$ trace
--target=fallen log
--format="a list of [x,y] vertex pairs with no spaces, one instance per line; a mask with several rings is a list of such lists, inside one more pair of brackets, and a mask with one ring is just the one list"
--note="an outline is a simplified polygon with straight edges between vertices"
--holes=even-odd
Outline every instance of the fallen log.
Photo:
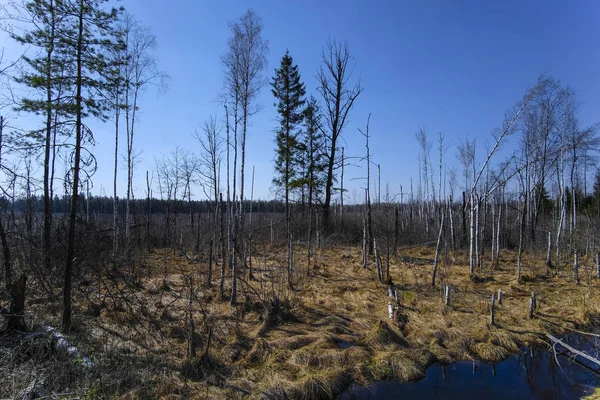
[[558,344],[559,344],[565,348],[573,354],[584,358],[593,363],[599,366],[600,366],[600,360],[590,356],[587,354],[574,348],[557,338],[549,334],[545,334],[553,343]]
[[88,357],[81,355],[77,347],[71,345],[67,340],[64,335],[59,332],[51,326],[43,326],[39,331],[33,332],[25,336],[26,340],[41,336],[47,336],[51,338],[51,346],[57,351],[62,352],[75,359],[79,359],[85,368],[89,368],[93,367],[93,362]]

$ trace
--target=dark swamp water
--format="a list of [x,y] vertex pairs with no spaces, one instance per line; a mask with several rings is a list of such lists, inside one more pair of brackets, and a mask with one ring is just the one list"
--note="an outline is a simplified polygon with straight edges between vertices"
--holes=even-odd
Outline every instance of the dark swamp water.
[[[417,382],[405,384],[397,382],[376,382],[368,386],[353,386],[342,396],[342,400],[365,399],[509,399],[578,399],[591,393],[600,385],[600,372],[594,364],[577,357],[584,365],[572,361],[570,356],[562,353],[562,348],[559,344],[556,348],[557,356],[551,350],[539,347],[522,349],[521,354],[513,356],[502,362],[495,364],[489,364],[478,362],[460,362],[446,366],[434,365],[428,369],[424,378]],[[583,350],[589,355],[599,359],[600,347],[600,339],[579,335],[570,335],[562,339],[577,349]]]

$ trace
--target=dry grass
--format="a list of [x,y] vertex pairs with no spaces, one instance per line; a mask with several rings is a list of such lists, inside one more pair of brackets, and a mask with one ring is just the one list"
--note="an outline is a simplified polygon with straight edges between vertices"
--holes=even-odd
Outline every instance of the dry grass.
[[596,388],[593,393],[588,396],[585,397],[581,400],[600,400],[600,388]]
[[[525,344],[540,343],[545,332],[561,335],[567,329],[583,329],[600,314],[600,281],[583,278],[580,285],[574,285],[567,267],[557,276],[546,278],[543,257],[525,256],[525,279],[520,283],[515,280],[515,254],[502,252],[500,269],[478,271],[479,280],[469,278],[466,256],[461,253],[454,254],[454,264],[441,266],[436,288],[430,287],[432,248],[416,248],[403,252],[391,261],[391,278],[400,291],[397,320],[389,320],[387,286],[377,282],[374,268],[362,269],[360,251],[353,248],[333,248],[319,251],[315,257],[310,278],[304,278],[305,266],[298,265],[295,290],[287,289],[283,257],[255,258],[254,280],[240,283],[240,301],[235,308],[218,299],[218,287],[207,288],[197,283],[204,280],[204,271],[174,252],[158,251],[144,259],[140,285],[132,286],[123,282],[105,287],[77,302],[78,316],[89,310],[86,318],[81,318],[74,339],[96,363],[95,372],[88,374],[85,387],[129,398],[170,398],[180,396],[191,398],[218,398],[313,399],[330,398],[342,393],[351,381],[362,382],[383,379],[410,381],[423,377],[427,367],[435,362],[450,363],[458,360],[479,359],[492,362],[503,360]],[[197,357],[188,358],[189,277],[194,275],[195,287],[191,308],[196,330],[193,340],[197,348]],[[502,288],[504,302],[496,307],[496,326],[489,326],[490,296]],[[0,396],[12,396],[28,383],[24,380],[15,380],[8,390],[0,389]],[[527,319],[531,291],[536,291],[538,308],[534,319]],[[445,285],[451,285],[451,306],[444,306],[441,288]],[[280,300],[278,304],[269,303],[274,293]]]

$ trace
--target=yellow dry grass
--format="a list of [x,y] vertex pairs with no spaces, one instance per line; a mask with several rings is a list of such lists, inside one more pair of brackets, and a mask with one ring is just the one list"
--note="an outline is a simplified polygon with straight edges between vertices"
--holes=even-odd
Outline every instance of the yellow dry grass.
[[[206,271],[172,251],[155,252],[144,260],[145,270],[142,287],[135,295],[143,305],[119,307],[108,304],[99,317],[85,322],[92,332],[107,332],[93,328],[101,326],[130,339],[119,343],[121,347],[135,347],[136,353],[157,352],[174,366],[183,365],[187,354],[187,311],[190,306],[196,327],[198,353],[196,363],[199,375],[187,378],[175,368],[145,384],[144,390],[134,387],[126,392],[132,398],[148,396],[168,398],[176,394],[184,394],[190,398],[259,398],[264,394],[275,398],[331,398],[341,393],[351,381],[362,382],[383,379],[410,381],[423,377],[427,367],[435,362],[450,363],[458,360],[475,359],[497,362],[517,352],[523,344],[541,343],[546,332],[559,335],[570,329],[584,329],[600,312],[600,282],[583,272],[580,286],[575,284],[566,265],[556,276],[546,277],[543,257],[524,256],[523,282],[515,281],[515,254],[503,251],[500,268],[478,271],[478,283],[469,276],[466,256],[462,253],[453,254],[449,265],[442,263],[435,289],[430,286],[434,249],[425,247],[403,251],[391,260],[390,275],[399,292],[400,303],[395,321],[389,320],[387,285],[377,282],[373,265],[362,269],[360,250],[353,248],[335,248],[319,250],[313,260],[310,277],[304,277],[305,265],[297,264],[298,274],[294,290],[287,289],[283,257],[255,258],[255,279],[239,284],[239,302],[235,308],[218,299],[218,271],[213,272],[215,286],[208,288],[199,284]],[[267,315],[262,305],[275,293],[291,305],[287,317],[266,320]],[[503,293],[502,305],[496,305],[496,325],[489,326],[490,297],[500,289]],[[533,290],[537,295],[537,308],[534,319],[528,319],[529,298]],[[189,275],[196,276],[196,297],[189,307]],[[444,306],[443,285],[451,286],[451,305]]]

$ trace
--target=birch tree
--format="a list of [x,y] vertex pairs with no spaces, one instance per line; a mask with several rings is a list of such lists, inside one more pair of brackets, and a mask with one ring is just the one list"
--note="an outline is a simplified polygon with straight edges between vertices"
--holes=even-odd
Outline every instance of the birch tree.
[[[237,164],[238,138],[238,125],[241,125],[241,149],[239,213],[236,217],[239,225],[239,234],[243,235],[244,227],[244,214],[243,210],[246,144],[249,118],[261,109],[255,101],[265,83],[262,74],[267,65],[268,43],[262,36],[263,27],[261,18],[250,8],[240,19],[230,24],[231,36],[228,42],[228,50],[221,60],[225,70],[225,94],[227,99],[226,104],[232,104],[234,142],[233,195],[235,201]],[[236,285],[233,284],[231,300],[232,305],[236,303]],[[238,241],[236,232],[232,237],[234,242]],[[234,282],[236,281],[235,269],[232,273]]]
[[126,134],[126,156],[127,178],[125,224],[125,230],[126,244],[129,249],[131,219],[130,202],[133,195],[133,183],[135,159],[134,146],[135,125],[138,117],[137,113],[139,109],[138,103],[141,93],[149,86],[154,86],[163,91],[167,89],[168,76],[158,68],[158,63],[156,54],[157,40],[149,28],[141,25],[129,14],[124,14],[121,28],[125,45],[124,56],[125,65],[122,69],[124,76],[124,99]]

